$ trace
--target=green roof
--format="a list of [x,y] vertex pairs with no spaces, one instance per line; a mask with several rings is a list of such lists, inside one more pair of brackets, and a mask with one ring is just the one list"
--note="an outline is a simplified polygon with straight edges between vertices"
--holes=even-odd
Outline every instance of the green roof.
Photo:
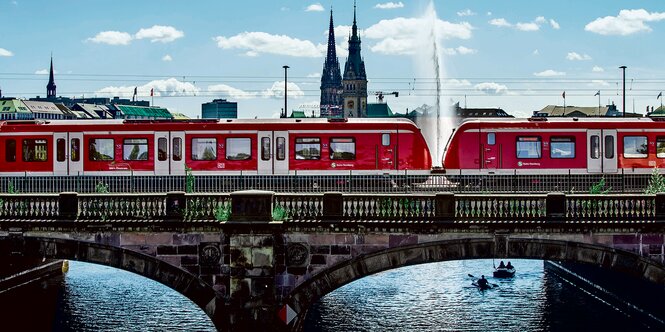
[[32,112],[23,104],[21,100],[17,99],[2,99],[0,102],[0,113],[27,113],[31,114]]
[[388,105],[389,104],[380,103],[378,104],[367,104],[367,117],[370,118],[384,118],[393,117],[395,116],[392,111]]
[[290,117],[293,118],[306,118],[305,111],[297,110],[293,110]]
[[148,107],[125,105],[117,105],[113,105],[122,112],[126,118],[143,118],[166,119],[172,119],[173,116],[167,109],[159,107]]

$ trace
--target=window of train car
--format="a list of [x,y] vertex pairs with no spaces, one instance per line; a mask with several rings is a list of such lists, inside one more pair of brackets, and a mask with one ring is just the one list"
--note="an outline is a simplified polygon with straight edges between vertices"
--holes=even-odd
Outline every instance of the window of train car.
[[245,160],[251,160],[251,138],[226,138],[226,159],[234,161]]
[[270,138],[268,137],[262,137],[261,140],[261,159],[265,161],[270,160],[270,155],[271,151],[270,144]]
[[330,138],[330,160],[354,160],[356,157],[356,147],[354,138]]
[[624,158],[647,158],[647,136],[624,136],[624,147],[623,152]]
[[591,135],[590,148],[590,155],[591,159],[599,159],[600,157],[600,139],[598,135],[593,135],[592,137]]
[[321,147],[320,138],[296,138],[295,143],[295,158],[298,160],[317,160],[321,158]]
[[22,153],[23,151],[23,161],[28,162],[42,162],[47,161],[48,157],[47,152],[47,139],[24,139],[23,142]]
[[550,157],[554,159],[570,159],[575,158],[575,137],[552,137],[550,140]]
[[123,139],[123,160],[131,161],[136,160],[148,160],[148,139],[142,138],[132,138],[128,139]]
[[105,161],[114,160],[114,139],[89,139],[89,160],[94,161]]
[[56,158],[58,162],[64,162],[66,159],[66,151],[65,153],[66,147],[66,143],[65,139],[61,138],[58,138],[56,142]]
[[192,138],[192,160],[202,161],[215,160],[217,159],[217,148],[216,150],[217,142],[217,138]]
[[541,158],[541,136],[532,136],[530,137],[518,137],[517,139],[516,146],[517,158],[530,159],[536,159]]
[[385,146],[389,146],[391,144],[390,141],[390,135],[389,133],[385,133],[383,134],[382,135],[382,145]]
[[487,144],[490,145],[495,145],[495,133],[491,132],[487,134]]
[[286,150],[286,141],[284,137],[278,137],[277,140],[276,151],[277,149],[277,160],[285,160]]
[[182,159],[182,138],[178,137],[174,137],[172,142],[172,146],[173,152],[172,157],[173,161],[181,161]]
[[8,162],[15,162],[16,160],[16,141],[13,139],[7,139],[5,142],[5,160]]
[[661,136],[659,137],[657,137],[657,147],[656,145],[657,157],[660,158],[665,158],[665,137]]
[[168,151],[167,142],[167,138],[163,137],[159,137],[157,142],[158,156],[158,161],[166,161],[168,156],[168,154],[167,149]]
[[604,146],[605,150],[605,157],[606,159],[610,159],[614,158],[614,137],[609,135],[604,137],[605,142]]
[[78,138],[73,138],[70,145],[71,151],[70,159],[74,162],[78,162],[80,159],[80,139]]

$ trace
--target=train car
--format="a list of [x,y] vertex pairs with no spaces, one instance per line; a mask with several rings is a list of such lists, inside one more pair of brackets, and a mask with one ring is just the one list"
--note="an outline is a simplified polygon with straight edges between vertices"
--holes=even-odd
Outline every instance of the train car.
[[431,168],[431,157],[425,141],[418,127],[411,121],[404,119],[287,119],[249,120],[228,119],[224,120],[155,121],[143,120],[94,120],[10,121],[0,122],[0,175],[42,176],[57,175],[184,175],[186,166],[191,168],[193,174],[238,175],[346,174],[392,174],[407,171],[411,174],[428,174]]
[[476,119],[464,121],[455,129],[444,152],[443,163],[446,173],[452,175],[519,174],[650,174],[654,168],[665,168],[665,122],[647,118],[532,118],[530,119]]

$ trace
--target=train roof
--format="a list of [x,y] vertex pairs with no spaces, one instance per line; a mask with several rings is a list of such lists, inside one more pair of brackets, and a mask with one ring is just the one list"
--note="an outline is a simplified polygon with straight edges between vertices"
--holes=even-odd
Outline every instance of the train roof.
[[568,123],[572,122],[593,123],[630,123],[661,122],[664,120],[647,117],[630,117],[626,118],[620,117],[608,117],[604,118],[592,117],[542,117],[520,118],[513,118],[498,117],[494,118],[468,118],[463,120],[461,124],[470,123],[523,123],[527,122],[540,123]]
[[165,124],[170,123],[174,124],[197,123],[207,123],[218,124],[225,123],[248,124],[277,124],[300,123],[318,124],[331,123],[356,123],[360,124],[365,123],[369,124],[386,123],[391,123],[414,124],[411,120],[403,118],[359,118],[337,119],[315,118],[280,118],[278,119],[189,119],[157,120],[131,119],[108,119],[74,120],[8,120],[0,122],[0,125],[6,124],[9,125],[29,124],[48,125],[100,125],[123,124],[149,124],[154,123]]
[[645,129],[650,128],[665,129],[665,121],[648,117],[636,118],[625,118],[621,117],[601,118],[584,117],[580,118],[562,117],[555,118],[535,117],[530,118],[499,118],[467,119],[461,122],[456,129],[456,131],[477,129],[481,128],[485,130],[493,127],[500,128],[560,128],[558,129],[573,128],[604,129]]

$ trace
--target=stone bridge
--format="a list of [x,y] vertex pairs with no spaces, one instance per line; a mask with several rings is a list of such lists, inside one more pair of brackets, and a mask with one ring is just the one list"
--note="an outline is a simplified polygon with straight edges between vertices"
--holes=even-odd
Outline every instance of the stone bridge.
[[486,258],[524,258],[588,263],[665,285],[665,195],[660,195],[492,195],[456,195],[452,194],[368,196],[333,193],[308,195],[276,194],[264,192],[239,192],[230,194],[79,195],[71,193],[48,195],[0,195],[0,256],[8,259],[61,258],[107,265],[133,272],[165,284],[189,298],[207,313],[219,330],[301,330],[309,306],[323,296],[354,280],[383,271],[410,265],[451,260]]

